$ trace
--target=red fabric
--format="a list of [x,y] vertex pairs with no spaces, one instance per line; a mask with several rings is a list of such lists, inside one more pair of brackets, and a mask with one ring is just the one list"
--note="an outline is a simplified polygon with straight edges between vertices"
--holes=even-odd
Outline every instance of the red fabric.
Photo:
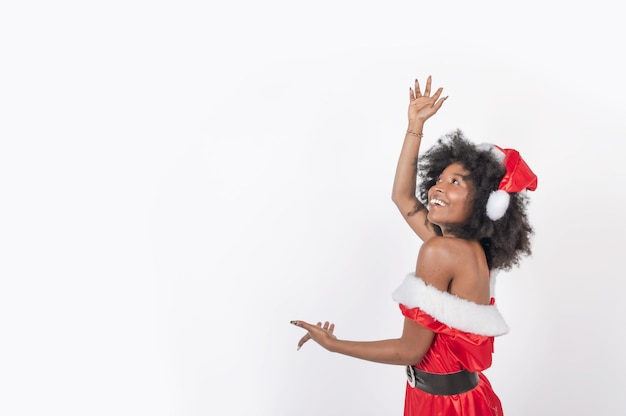
[[498,189],[503,190],[509,193],[518,192],[525,190],[534,191],[537,187],[538,179],[535,173],[530,168],[522,158],[518,151],[511,149],[504,149],[497,146],[496,147],[505,153],[504,163],[506,170],[506,172],[499,185]]
[[408,308],[401,304],[400,308],[404,316],[435,332],[435,337],[431,346],[416,368],[430,373],[451,373],[465,369],[479,373],[479,384],[469,392],[451,396],[436,396],[412,387],[407,383],[406,387],[404,416],[420,416],[424,415],[451,416],[478,416],[503,415],[501,404],[499,399],[494,392],[488,380],[481,371],[491,367],[494,338],[460,331],[443,324],[418,308]]

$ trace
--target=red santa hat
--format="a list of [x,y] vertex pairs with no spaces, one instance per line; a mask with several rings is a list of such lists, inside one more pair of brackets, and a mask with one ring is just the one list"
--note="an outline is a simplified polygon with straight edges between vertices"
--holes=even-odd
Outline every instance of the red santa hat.
[[497,190],[492,192],[488,199],[486,207],[486,214],[491,220],[495,221],[503,217],[510,203],[510,193],[526,191],[524,190],[534,191],[537,187],[538,178],[537,177],[522,158],[518,151],[489,144],[483,144],[478,147],[480,148],[491,151],[498,160],[502,163],[506,170],[505,174],[501,180]]

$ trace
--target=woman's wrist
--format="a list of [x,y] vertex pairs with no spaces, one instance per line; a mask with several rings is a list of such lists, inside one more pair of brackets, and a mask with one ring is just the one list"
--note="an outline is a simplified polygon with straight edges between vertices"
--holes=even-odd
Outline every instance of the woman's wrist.
[[423,133],[412,130],[408,129],[410,130],[407,130],[406,135],[415,136],[413,137],[423,138]]
[[418,133],[422,133],[422,132],[424,125],[424,120],[416,119],[410,119],[408,125],[407,131],[412,131]]
[[423,138],[423,124],[411,123],[410,122],[406,132],[406,136],[411,136],[419,138]]
[[325,346],[323,347],[326,349],[330,352],[338,352],[339,347],[340,349],[341,340],[337,339],[338,338],[335,338],[328,340]]

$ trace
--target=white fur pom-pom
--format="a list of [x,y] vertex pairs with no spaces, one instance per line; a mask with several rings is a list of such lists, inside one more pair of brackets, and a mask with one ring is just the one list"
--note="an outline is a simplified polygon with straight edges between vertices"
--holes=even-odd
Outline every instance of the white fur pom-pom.
[[491,220],[495,221],[503,217],[509,205],[510,199],[510,195],[506,191],[500,190],[496,190],[491,193],[488,199],[486,206],[486,214]]

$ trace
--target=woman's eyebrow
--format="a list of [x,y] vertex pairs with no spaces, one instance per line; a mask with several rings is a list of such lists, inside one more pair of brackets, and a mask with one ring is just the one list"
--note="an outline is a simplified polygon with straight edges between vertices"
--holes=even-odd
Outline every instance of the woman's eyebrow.
[[468,173],[468,175],[460,174],[462,173],[451,172],[452,175],[461,177],[463,180],[467,180],[470,176]]

